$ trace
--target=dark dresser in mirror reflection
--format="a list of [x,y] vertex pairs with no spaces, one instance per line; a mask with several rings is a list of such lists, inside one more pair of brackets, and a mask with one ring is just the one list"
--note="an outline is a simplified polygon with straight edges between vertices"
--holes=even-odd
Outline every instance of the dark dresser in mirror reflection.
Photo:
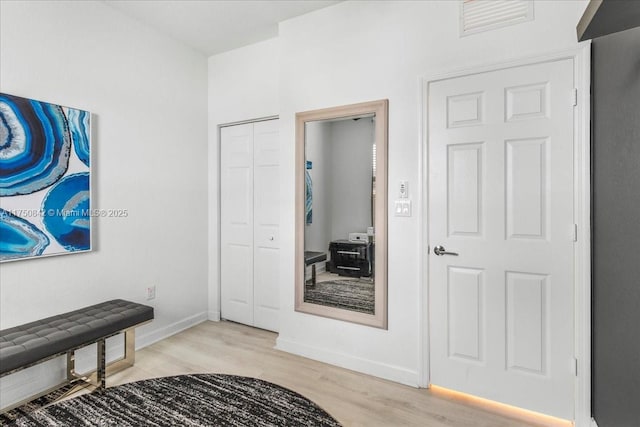
[[367,242],[344,240],[335,240],[330,242],[329,247],[330,256],[329,267],[331,273],[335,273],[341,276],[356,277],[371,277],[373,272],[374,243]]

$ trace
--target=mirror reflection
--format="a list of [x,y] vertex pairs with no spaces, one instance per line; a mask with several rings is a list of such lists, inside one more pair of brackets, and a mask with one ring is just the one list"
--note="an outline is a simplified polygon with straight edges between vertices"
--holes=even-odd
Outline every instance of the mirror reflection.
[[304,251],[305,273],[304,302],[369,314],[375,314],[375,235],[374,231],[375,179],[375,115],[370,113],[364,115],[306,122],[305,127],[305,212]]

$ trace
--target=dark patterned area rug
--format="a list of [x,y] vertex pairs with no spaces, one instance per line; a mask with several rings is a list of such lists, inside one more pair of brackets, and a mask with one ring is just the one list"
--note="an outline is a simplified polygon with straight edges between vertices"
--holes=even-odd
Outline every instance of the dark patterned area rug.
[[16,419],[43,407],[51,404],[71,393],[75,392],[84,387],[77,386],[77,384],[69,384],[16,408],[6,412],[0,415],[0,426],[8,425]]
[[160,378],[140,381],[109,388],[104,391],[84,395],[37,410],[16,419],[10,426],[116,426],[120,427],[159,426],[322,426],[332,427],[341,426],[338,422],[313,402],[290,390],[259,379],[221,374],[197,374]]
[[347,279],[343,280],[335,280],[318,282],[313,286],[305,286],[304,301],[306,302],[370,314],[374,314],[374,283]]

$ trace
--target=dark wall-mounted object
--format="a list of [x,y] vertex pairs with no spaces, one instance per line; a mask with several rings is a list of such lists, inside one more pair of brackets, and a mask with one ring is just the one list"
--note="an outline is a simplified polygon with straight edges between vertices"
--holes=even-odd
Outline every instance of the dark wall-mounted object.
[[594,39],[592,46],[592,221],[593,227],[592,240],[592,413],[599,427],[640,427],[640,27]]
[[582,41],[599,37],[640,26],[640,0],[591,0],[577,26],[577,31],[578,41]]

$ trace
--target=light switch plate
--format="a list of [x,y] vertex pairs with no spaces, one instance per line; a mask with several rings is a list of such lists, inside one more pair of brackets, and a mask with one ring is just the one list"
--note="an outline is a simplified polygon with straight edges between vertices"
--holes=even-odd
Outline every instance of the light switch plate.
[[404,199],[406,200],[397,200],[395,201],[394,210],[394,216],[399,217],[410,217],[411,215],[411,202],[412,201]]

